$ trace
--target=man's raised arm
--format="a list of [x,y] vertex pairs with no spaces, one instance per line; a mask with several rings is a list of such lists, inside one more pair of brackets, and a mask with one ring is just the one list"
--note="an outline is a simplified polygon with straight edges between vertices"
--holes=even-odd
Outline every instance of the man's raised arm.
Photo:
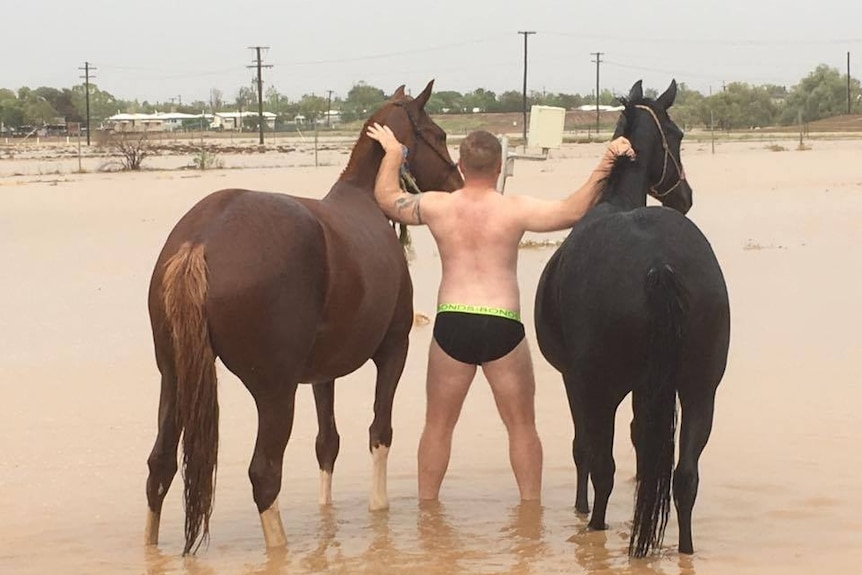
[[622,136],[610,143],[598,165],[583,184],[574,192],[564,199],[555,201],[544,200],[527,196],[511,196],[512,200],[518,203],[519,212],[522,216],[523,227],[526,231],[539,232],[557,231],[571,227],[585,215],[587,211],[599,201],[606,180],[609,175],[617,157],[624,155],[634,160],[635,155],[628,140]]
[[404,160],[402,146],[390,129],[386,126],[375,123],[368,127],[367,135],[381,144],[385,153],[376,178],[374,192],[376,201],[386,216],[395,221],[406,224],[419,225],[423,224],[420,204],[422,194],[410,194],[401,190],[399,183],[399,173],[401,164]]

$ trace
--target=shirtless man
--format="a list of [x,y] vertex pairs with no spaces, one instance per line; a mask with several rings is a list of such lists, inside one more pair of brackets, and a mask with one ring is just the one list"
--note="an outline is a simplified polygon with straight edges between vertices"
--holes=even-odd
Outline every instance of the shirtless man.
[[495,190],[502,163],[501,146],[496,136],[484,131],[471,132],[461,145],[458,165],[465,180],[464,188],[451,193],[431,191],[418,195],[404,193],[399,186],[399,169],[403,158],[402,147],[389,128],[375,123],[368,128],[368,135],[379,142],[386,152],[376,179],[375,196],[383,212],[394,221],[412,225],[427,225],[436,241],[442,262],[442,278],[438,293],[438,305],[428,363],[426,389],[427,399],[426,420],[418,451],[418,485],[420,501],[436,500],[449,462],[453,434],[465,397],[480,364],[487,379],[509,438],[509,456],[522,501],[540,500],[542,472],[542,446],[536,430],[534,404],[535,384],[530,354],[520,316],[520,295],[516,272],[519,242],[526,231],[546,232],[571,228],[599,199],[603,181],[618,155],[635,156],[625,137],[612,141],[599,164],[581,188],[562,200],[550,201],[524,196],[503,196]]

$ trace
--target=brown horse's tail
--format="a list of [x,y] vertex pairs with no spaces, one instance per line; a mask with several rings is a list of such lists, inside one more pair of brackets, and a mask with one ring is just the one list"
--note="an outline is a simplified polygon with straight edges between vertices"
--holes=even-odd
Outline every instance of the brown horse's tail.
[[182,473],[184,478],[185,540],[184,554],[195,551],[209,536],[209,520],[213,509],[218,445],[218,419],[217,378],[215,368],[215,355],[210,343],[205,308],[208,287],[204,245],[186,242],[166,263],[163,281],[164,300],[167,319],[171,333],[177,380],[177,424],[182,433]]
[[633,390],[633,401],[636,413],[633,434],[638,460],[634,517],[628,555],[642,558],[651,550],[661,546],[670,508],[671,488],[675,454],[675,436],[677,419],[676,400],[677,389],[676,378],[684,329],[688,308],[685,290],[676,271],[669,264],[651,268],[647,274],[645,288],[649,312],[649,354],[647,376],[644,382]]

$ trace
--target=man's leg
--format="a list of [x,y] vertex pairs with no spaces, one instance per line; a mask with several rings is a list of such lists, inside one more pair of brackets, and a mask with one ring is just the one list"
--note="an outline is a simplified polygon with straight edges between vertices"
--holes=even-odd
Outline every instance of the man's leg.
[[543,453],[542,446],[535,425],[535,410],[534,406],[535,382],[529,348],[525,338],[515,349],[502,358],[483,365],[483,371],[491,387],[497,407],[509,435],[509,456],[522,501],[539,500],[541,495]]
[[456,361],[441,350],[436,341],[432,340],[429,355],[426,389],[427,402],[426,407],[426,420],[418,451],[418,484],[420,500],[436,500],[449,463],[453,433],[465,398],[476,372],[476,366],[466,364]]

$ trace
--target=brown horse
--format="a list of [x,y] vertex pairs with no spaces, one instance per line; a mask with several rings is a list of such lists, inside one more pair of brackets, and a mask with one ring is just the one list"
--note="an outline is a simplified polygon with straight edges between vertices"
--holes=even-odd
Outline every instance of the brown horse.
[[[340,443],[334,417],[334,380],[353,372],[371,358],[377,368],[373,421],[368,432],[373,464],[370,509],[387,508],[386,465],[392,438],[391,416],[394,394],[405,363],[413,317],[411,280],[403,250],[395,233],[374,199],[373,188],[383,151],[362,129],[342,176],[322,200],[238,189],[220,190],[204,198],[176,224],[158,258],[149,289],[149,309],[161,385],[157,438],[148,460],[146,544],[157,545],[162,503],[178,467],[177,448],[182,435],[186,554],[208,538],[215,483],[218,437],[218,411],[215,361],[216,357],[244,383],[256,402],[259,426],[249,473],[267,547],[283,546],[286,541],[276,498],[281,488],[283,455],[291,432],[298,383],[312,383],[319,424],[316,449],[321,472],[321,503],[331,503],[331,478]],[[408,148],[408,166],[421,189],[454,190],[462,185],[461,177],[447,150],[445,134],[423,110],[432,90],[433,81],[414,99],[404,95],[403,85],[368,121],[387,124]]]

